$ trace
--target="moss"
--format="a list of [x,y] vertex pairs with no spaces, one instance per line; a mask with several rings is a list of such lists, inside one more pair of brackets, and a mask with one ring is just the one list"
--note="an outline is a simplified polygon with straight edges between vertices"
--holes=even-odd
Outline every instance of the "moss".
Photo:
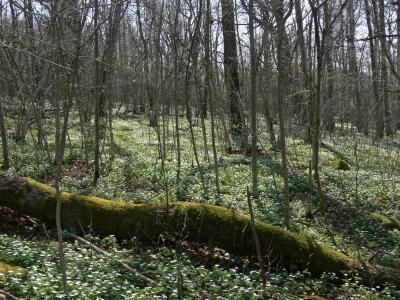
[[[216,206],[190,202],[171,202],[167,208],[165,203],[134,204],[72,194],[65,192],[61,194],[62,202],[61,214],[63,228],[79,230],[89,227],[101,234],[112,234],[122,238],[136,236],[155,241],[159,239],[159,235],[166,235],[181,240],[201,243],[222,248],[236,255],[256,255],[249,217],[228,209]],[[352,269],[357,265],[357,261],[341,253],[329,248],[321,246],[308,236],[296,234],[262,222],[256,221],[256,226],[262,250],[268,263],[289,269],[308,269],[314,275],[318,275],[324,272],[334,272],[339,274],[343,271]],[[25,213],[50,223],[55,223],[56,192],[53,188],[27,178],[12,177],[0,174],[0,204],[20,212]]]
[[[128,237],[134,235],[157,240],[160,234],[168,234],[180,239],[209,244],[226,249],[234,254],[245,255],[255,255],[255,248],[252,234],[250,228],[250,221],[249,217],[221,207],[189,202],[181,202],[171,203],[168,209],[168,215],[166,205],[162,203],[140,204],[131,204],[123,202],[105,200],[96,197],[82,196],[63,192],[61,196],[62,200],[62,223],[65,228],[80,230],[81,225],[84,229],[89,226],[98,233],[113,234],[119,237]],[[312,273],[317,274],[324,272],[338,272],[349,269],[349,263],[351,259],[340,253],[319,245],[309,237],[295,234],[265,223],[257,222],[256,226],[264,253],[270,255],[270,262],[290,269],[295,268],[303,269],[308,268]],[[30,179],[13,178],[9,180],[7,188],[0,191],[0,196],[4,193],[5,197],[0,197],[0,203],[51,223],[55,222],[56,193],[53,188]]]
[[379,223],[384,227],[390,229],[396,229],[400,230],[400,222],[394,218],[383,215],[376,213],[372,212],[374,213],[369,213],[370,217],[375,221]]
[[331,167],[336,170],[339,170],[346,171],[350,170],[350,167],[348,163],[343,160],[339,159],[338,159],[331,161]]
[[[192,203],[180,203],[176,205],[174,214],[176,219],[174,226],[178,228],[179,223],[184,223],[183,216],[186,220],[185,229],[182,234],[186,234],[191,240],[219,246],[237,254],[244,255],[255,255],[255,247],[251,230],[249,217],[221,207]],[[293,268],[302,269],[308,268],[313,274],[319,274],[323,272],[339,272],[344,270],[348,270],[351,259],[343,254],[328,248],[321,246],[309,237],[292,233],[281,229],[275,226],[257,221],[256,226],[262,250],[269,255],[270,262],[291,269]]]
[[3,274],[9,275],[12,274],[23,274],[26,272],[25,269],[20,267],[8,264],[1,262],[0,263],[0,273]]
[[50,241],[48,244],[49,247],[52,248],[59,248],[60,244],[58,241]]

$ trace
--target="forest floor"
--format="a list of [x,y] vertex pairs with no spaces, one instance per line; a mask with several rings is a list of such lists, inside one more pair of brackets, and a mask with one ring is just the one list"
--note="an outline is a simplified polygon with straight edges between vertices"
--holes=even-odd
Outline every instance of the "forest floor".
[[[400,291],[390,286],[365,287],[357,277],[349,274],[341,282],[331,274],[325,274],[320,278],[311,278],[307,271],[289,272],[282,270],[268,272],[267,282],[264,287],[257,266],[252,258],[234,257],[220,249],[210,249],[204,246],[160,240],[151,242],[134,239],[119,241],[113,236],[99,237],[90,231],[85,237],[157,282],[153,285],[147,284],[133,274],[127,273],[114,261],[68,239],[65,247],[68,270],[68,279],[71,299],[177,299],[181,289],[184,299],[310,299],[314,295],[329,299],[400,299]],[[321,151],[321,177],[322,189],[328,203],[327,211],[310,219],[305,218],[306,207],[316,208],[319,200],[316,186],[308,187],[308,162],[310,158],[310,147],[294,134],[295,127],[287,141],[290,167],[290,200],[293,231],[309,235],[319,242],[364,262],[370,262],[392,267],[400,267],[400,230],[387,228],[372,219],[369,213],[374,212],[400,220],[400,136],[377,143],[348,129],[339,129],[335,134],[324,136]],[[225,154],[222,147],[218,146],[218,158],[220,174],[220,196],[216,192],[212,161],[211,140],[208,136],[208,156],[205,149],[200,125],[195,127],[196,140],[202,172],[209,188],[205,196],[194,156],[187,123],[181,120],[182,165],[180,185],[176,184],[176,157],[171,123],[169,133],[166,137],[167,152],[164,169],[159,158],[156,131],[147,126],[147,119],[143,117],[131,118],[114,119],[114,143],[111,149],[107,138],[103,146],[103,175],[97,185],[93,187],[92,153],[83,150],[78,128],[70,128],[63,168],[62,188],[68,191],[124,201],[142,202],[175,200],[182,201],[187,200],[220,205],[248,215],[246,188],[251,185],[250,157],[240,154]],[[0,287],[25,299],[58,299],[63,297],[58,261],[58,249],[54,229],[31,223],[29,219],[0,207],[0,262],[16,265],[25,268],[24,274],[0,273]],[[259,169],[260,198],[254,202],[256,219],[283,227],[282,198],[281,193],[283,182],[281,174],[279,153],[271,151],[267,141],[260,138]],[[26,143],[11,143],[12,172],[21,176],[28,176],[48,184],[55,183],[44,154],[33,144],[36,132],[32,131]],[[339,159],[349,164],[349,170],[337,170],[334,163]],[[49,124],[49,147],[52,157],[54,151],[53,132]],[[260,125],[260,134],[267,136],[264,127]],[[182,274],[182,284],[176,284]]]

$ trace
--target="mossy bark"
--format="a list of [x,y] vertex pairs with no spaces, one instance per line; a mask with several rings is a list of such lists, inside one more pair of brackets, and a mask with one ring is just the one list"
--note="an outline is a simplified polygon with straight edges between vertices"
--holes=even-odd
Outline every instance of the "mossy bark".
[[25,273],[25,269],[22,268],[17,266],[11,265],[6,263],[0,262],[0,273],[5,274],[23,274]]
[[400,222],[394,218],[383,215],[377,213],[371,212],[373,213],[369,213],[370,217],[375,221],[379,223],[384,227],[388,229],[396,229],[400,230]]
[[331,165],[333,169],[338,170],[346,171],[350,170],[350,166],[349,165],[346,161],[339,159],[332,161]]
[[[134,204],[106,200],[95,197],[82,196],[63,192],[62,197],[62,203],[61,216],[63,228],[79,230],[90,226],[96,232],[102,234],[113,234],[121,238],[136,236],[148,239],[156,240],[162,235],[174,236],[192,242],[198,242],[222,248],[236,255],[256,255],[249,217],[221,207],[190,202],[180,202],[170,203],[168,209],[164,203]],[[381,267],[377,268],[367,265],[363,265],[348,256],[329,248],[321,246],[309,237],[296,234],[262,222],[256,221],[256,228],[263,254],[272,263],[288,268],[307,269],[314,275],[318,275],[324,272],[333,272],[339,274],[343,271],[360,270],[362,276],[366,281],[380,283],[388,281],[400,287],[400,271]],[[55,223],[56,194],[55,189],[28,178],[15,177],[0,173],[0,206],[6,206],[17,211],[53,224]]]

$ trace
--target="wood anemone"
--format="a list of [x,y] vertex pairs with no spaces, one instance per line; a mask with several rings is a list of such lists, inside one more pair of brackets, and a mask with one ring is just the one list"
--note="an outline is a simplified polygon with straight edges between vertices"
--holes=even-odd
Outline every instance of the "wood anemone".
[[[250,218],[228,209],[216,206],[190,202],[178,202],[170,203],[168,208],[165,203],[133,204],[62,192],[62,224],[65,229],[78,231],[89,226],[99,234],[113,234],[120,238],[136,236],[147,239],[157,240],[162,235],[174,236],[187,241],[204,243],[208,245],[222,248],[233,254],[249,256],[256,254],[250,223]],[[337,251],[320,245],[309,237],[289,232],[272,225],[256,221],[256,228],[263,253],[270,262],[291,269],[307,269],[316,276],[324,272],[333,272],[339,275],[343,272],[357,271],[365,281],[371,284],[380,284],[388,282],[400,287],[400,270],[393,269],[361,263]],[[37,182],[29,178],[11,176],[5,173],[0,173],[0,205],[31,216],[51,224],[55,224],[56,193],[54,188]]]

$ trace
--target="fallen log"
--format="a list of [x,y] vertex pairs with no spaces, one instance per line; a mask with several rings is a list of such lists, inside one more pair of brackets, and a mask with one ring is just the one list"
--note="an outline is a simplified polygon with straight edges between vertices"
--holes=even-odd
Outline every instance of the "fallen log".
[[[216,206],[190,202],[173,202],[167,207],[165,203],[158,202],[142,204],[134,204],[63,192],[61,196],[62,200],[61,217],[63,228],[77,231],[89,227],[99,234],[112,234],[120,238],[136,236],[148,239],[156,240],[162,235],[174,236],[190,242],[197,242],[222,248],[236,255],[252,256],[257,254],[251,229],[250,218],[231,210]],[[316,276],[324,272],[332,272],[339,275],[344,271],[358,271],[364,281],[372,285],[388,282],[400,287],[400,270],[393,269],[361,263],[337,251],[320,245],[309,237],[286,231],[272,225],[257,221],[255,225],[262,253],[269,262],[274,262],[290,270],[294,269],[307,269]],[[54,188],[37,182],[29,178],[22,178],[0,173],[0,205],[31,216],[51,224],[55,224],[56,192]]]
[[389,229],[396,229],[400,230],[400,223],[397,219],[387,216],[376,213],[374,212],[370,212],[369,215],[373,221],[380,223],[379,224],[383,227]]

